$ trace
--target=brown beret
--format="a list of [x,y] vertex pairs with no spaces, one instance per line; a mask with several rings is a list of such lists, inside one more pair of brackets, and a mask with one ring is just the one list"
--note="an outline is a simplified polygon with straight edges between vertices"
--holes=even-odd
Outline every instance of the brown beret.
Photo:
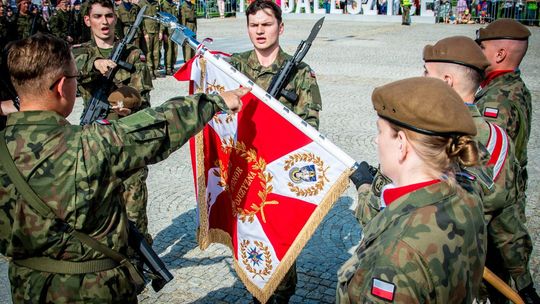
[[135,109],[140,107],[142,103],[141,95],[137,90],[131,87],[127,86],[123,86],[114,91],[109,95],[108,100],[111,106],[117,106],[122,101],[122,107],[131,109]]
[[414,77],[390,83],[375,89],[372,94],[372,101],[377,114],[381,117],[399,126],[427,135],[449,136],[456,135],[476,135],[477,131],[471,115],[463,100],[453,89],[442,80],[430,77]]
[[512,19],[502,18],[503,19],[498,19],[489,24],[487,27],[477,30],[476,42],[480,43],[479,42],[487,40],[498,40],[502,39],[517,40],[527,40],[531,33],[527,27],[520,23]]
[[423,53],[423,60],[426,62],[441,62],[457,64],[472,68],[482,73],[489,65],[489,63],[482,51],[482,50],[475,41],[468,37],[462,36],[454,36],[439,40],[435,45],[425,45]]

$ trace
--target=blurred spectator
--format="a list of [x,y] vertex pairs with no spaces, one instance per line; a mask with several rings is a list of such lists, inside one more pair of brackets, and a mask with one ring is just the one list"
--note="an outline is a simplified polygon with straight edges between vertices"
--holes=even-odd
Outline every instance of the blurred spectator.
[[482,25],[483,24],[486,22],[486,18],[488,17],[488,1],[486,0],[480,0],[477,11],[478,11],[479,21]]
[[70,32],[70,28],[74,21],[69,8],[68,0],[60,0],[57,5],[56,10],[50,18],[49,23],[50,30],[53,35],[66,41],[71,44],[74,40]]
[[468,9],[467,4],[465,0],[458,0],[457,5],[457,11],[458,23],[461,23],[461,18],[464,12]]
[[466,9],[462,14],[460,18],[460,23],[463,24],[473,24],[475,23],[472,19],[471,13],[470,13],[469,9]]
[[526,5],[527,9],[527,13],[526,18],[528,21],[527,20],[527,24],[530,25],[538,24],[538,2],[535,0],[527,0]]
[[217,0],[218,9],[221,20],[222,19],[224,18],[225,8],[225,0]]
[[442,18],[444,23],[449,23],[449,19],[451,10],[451,4],[449,0],[443,0],[443,2],[440,8],[440,15]]

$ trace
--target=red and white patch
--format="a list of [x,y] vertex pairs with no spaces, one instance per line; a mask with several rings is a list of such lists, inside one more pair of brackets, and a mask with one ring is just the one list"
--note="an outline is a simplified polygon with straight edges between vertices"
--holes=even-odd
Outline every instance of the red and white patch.
[[500,111],[496,108],[486,107],[483,114],[485,117],[496,118],[498,117],[498,112]]
[[316,74],[315,74],[314,70],[310,69],[310,75],[312,78],[316,78]]
[[395,293],[395,285],[391,283],[375,278],[373,278],[372,283],[372,287],[371,291],[372,295],[376,296],[382,299],[390,301],[393,301]]
[[487,123],[490,127],[490,135],[486,147],[491,156],[488,162],[488,165],[493,165],[493,180],[496,181],[500,173],[506,160],[509,148],[509,142],[508,137],[506,133],[501,127],[497,125],[492,123]]
[[143,54],[140,55],[140,59],[142,62],[146,62],[146,56]]

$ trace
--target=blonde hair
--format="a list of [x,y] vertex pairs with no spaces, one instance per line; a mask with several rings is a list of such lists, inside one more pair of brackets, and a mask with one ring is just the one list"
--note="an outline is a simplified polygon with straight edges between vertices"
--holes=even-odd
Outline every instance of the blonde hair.
[[455,135],[450,137],[444,136],[436,136],[423,134],[401,127],[389,122],[392,129],[397,133],[403,131],[411,143],[413,148],[421,159],[430,167],[443,175],[454,176],[460,166],[467,167],[471,167],[478,164],[479,157],[477,144],[470,135]]

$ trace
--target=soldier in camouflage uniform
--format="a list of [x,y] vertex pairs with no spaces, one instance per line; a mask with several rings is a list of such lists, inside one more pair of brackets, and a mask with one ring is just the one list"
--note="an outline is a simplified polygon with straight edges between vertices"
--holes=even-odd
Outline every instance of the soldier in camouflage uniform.
[[[172,41],[170,29],[164,27],[163,32],[163,38],[164,58],[164,62],[166,71],[166,75],[172,75],[174,72],[174,66],[176,62],[177,56],[177,47],[176,43]],[[179,10],[177,4],[170,0],[160,0],[161,5],[163,12],[166,12],[176,17],[179,15]]]
[[32,15],[30,14],[29,7],[31,2],[27,0],[23,0],[17,4],[18,10],[16,19],[17,29],[17,39],[23,39],[28,37],[32,35],[31,31],[32,23]]
[[[116,18],[112,4],[109,0],[89,0],[89,9],[84,21],[91,27],[92,34],[94,39],[77,47],[72,48],[79,72],[79,88],[86,108],[92,96],[103,84],[103,76],[109,69],[114,67],[114,63],[109,59],[115,42],[114,31]],[[142,97],[142,103],[139,107],[131,109],[133,113],[150,106],[150,96],[149,92],[153,89],[149,70],[144,60],[144,56],[138,48],[129,44],[121,57],[125,61],[134,65],[134,73],[120,68],[115,75],[113,89],[124,86],[129,86],[137,90]],[[124,183],[124,197],[129,219],[135,222],[137,227],[150,243],[152,238],[148,232],[146,208],[148,195],[146,184],[148,169],[144,167],[128,176]]]
[[50,30],[51,34],[56,36],[67,41],[69,43],[71,43],[75,40],[71,37],[69,28],[73,25],[69,23],[74,20],[70,16],[71,12],[68,9],[68,0],[62,0],[57,3],[56,10],[51,17],[49,21]]
[[[127,218],[121,197],[123,180],[126,175],[147,165],[163,160],[195,134],[219,111],[237,111],[241,104],[239,97],[248,90],[243,89],[212,96],[202,94],[171,99],[156,108],[143,110],[129,117],[112,122],[108,125],[95,124],[84,126],[71,125],[65,118],[72,110],[75,100],[77,69],[67,43],[53,36],[39,34],[28,39],[17,42],[8,55],[8,69],[21,99],[21,112],[9,114],[5,133],[0,133],[0,140],[7,145],[7,153],[1,152],[0,177],[0,252],[9,259],[9,274],[13,303],[136,303],[136,287],[132,280],[137,275],[124,260],[121,264],[109,256],[125,256],[128,240]],[[37,210],[27,199],[28,192],[22,193],[7,174],[6,163],[15,164],[15,170],[42,202],[43,209]],[[17,78],[12,75],[36,75],[33,79]],[[107,254],[97,249],[108,248]],[[50,217],[41,216],[48,211]],[[95,240],[91,247],[88,240]]]
[[[272,79],[276,75],[280,68],[290,56],[281,49],[279,43],[279,37],[283,31],[283,25],[280,8],[274,2],[262,0],[256,0],[250,4],[246,10],[248,33],[254,49],[246,52],[233,54],[229,63],[264,89],[268,89]],[[316,129],[319,127],[319,114],[322,102],[315,74],[308,65],[302,62],[292,76],[290,82],[286,85],[285,89],[298,95],[296,100],[288,100],[284,97],[280,97],[279,101]],[[295,291],[297,279],[296,264],[293,264],[269,301],[269,303],[287,303]]]
[[[491,65],[486,70],[487,76],[481,85],[481,89],[476,96],[476,102],[480,111],[486,120],[495,123],[504,128],[514,143],[517,163],[515,171],[517,184],[517,202],[516,207],[519,221],[512,221],[510,217],[498,227],[502,235],[516,232],[516,226],[526,222],[525,214],[527,179],[527,146],[530,135],[532,107],[530,93],[520,76],[519,66],[528,49],[528,38],[531,33],[525,26],[511,19],[498,19],[485,28],[480,29],[477,34],[477,41]],[[536,293],[528,265],[532,248],[532,243],[529,238],[523,238],[511,244],[492,244],[500,247],[503,263],[496,263],[492,265],[494,272],[506,281],[511,276],[522,298],[531,303],[539,303],[540,299]]]
[[[188,28],[195,33],[197,32],[197,23],[196,8],[193,1],[189,0],[184,0],[181,6],[180,15],[180,22]],[[191,47],[186,44],[182,46],[183,57],[185,62],[189,61],[195,54],[195,51]]]
[[[528,262],[528,253],[527,248],[531,247],[531,238],[522,220],[519,216],[519,206],[516,193],[517,185],[516,174],[517,162],[514,151],[514,145],[504,130],[494,123],[486,121],[474,103],[475,94],[480,84],[484,70],[490,65],[479,46],[471,39],[466,37],[451,37],[442,40],[433,46],[429,45],[424,48],[425,71],[426,75],[444,80],[457,91],[468,105],[477,127],[478,133],[476,137],[482,147],[487,147],[491,156],[484,166],[493,170],[493,188],[485,192],[483,199],[484,209],[488,231],[488,249],[486,263],[487,268],[499,269],[500,265],[512,272],[516,267],[520,272]],[[481,295],[490,298],[491,303],[506,302],[505,298],[497,293],[492,286],[488,286],[489,295]],[[537,303],[540,298],[535,301],[525,303]]]
[[[378,214],[366,225],[361,243],[351,259],[344,264],[338,273],[337,303],[472,303],[477,295],[485,260],[486,232],[481,201],[477,195],[458,186],[451,170],[459,163],[472,167],[478,162],[478,152],[472,138],[476,133],[476,127],[460,96],[441,80],[424,77],[418,77],[395,82],[375,89],[372,96],[374,107],[379,116],[377,142],[381,171],[394,182],[393,186],[385,189],[381,198],[387,208]],[[403,91],[407,91],[407,98],[403,99]]]
[[[135,21],[140,8],[140,6],[138,6],[139,0],[126,0],[121,2],[121,3],[117,8],[117,14],[118,18],[123,26],[123,35],[127,35],[128,31],[131,26]],[[146,43],[143,36],[141,27],[139,29],[138,34],[136,34],[134,39],[132,43],[138,47],[146,54],[147,49],[146,47]]]
[[[145,18],[142,23],[143,27],[143,30],[147,48],[147,59],[147,64],[151,72],[154,79],[158,76],[162,76],[158,70],[161,53],[160,51],[161,47],[160,43],[161,39],[160,23],[154,19]],[[161,11],[159,1],[157,0],[140,0],[139,5],[141,7],[147,6],[145,14],[149,16],[154,16]]]

